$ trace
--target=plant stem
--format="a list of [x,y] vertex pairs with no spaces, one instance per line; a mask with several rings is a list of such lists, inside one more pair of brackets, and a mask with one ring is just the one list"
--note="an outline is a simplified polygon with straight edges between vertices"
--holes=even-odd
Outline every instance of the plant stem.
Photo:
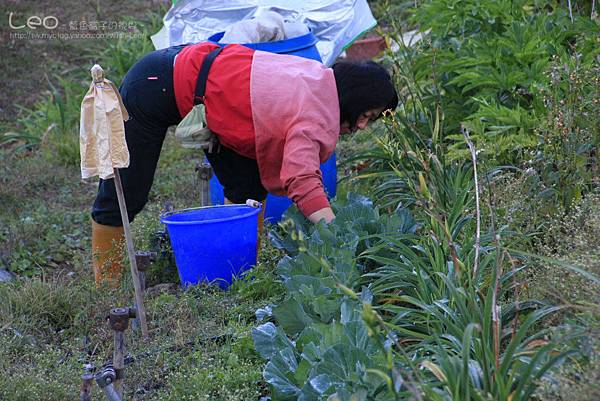
[[468,130],[462,125],[461,130],[464,136],[470,151],[473,165],[474,177],[475,190],[476,210],[476,226],[475,251],[475,255],[473,269],[473,280],[477,275],[479,258],[480,240],[481,222],[480,224],[481,217],[480,212],[479,189],[478,181],[477,164],[477,157],[475,148],[469,136]]
[[572,23],[574,22],[573,17],[572,11],[572,7],[571,0],[568,0],[568,5],[570,18]]
[[488,206],[490,213],[490,223],[493,241],[495,245],[496,257],[494,272],[494,284],[492,290],[493,290],[491,311],[492,315],[492,322],[493,342],[496,371],[498,371],[500,367],[500,330],[499,307],[497,303],[497,299],[500,283],[500,278],[502,275],[502,260],[500,238],[495,229],[495,217],[492,200],[492,188],[489,182],[489,177],[485,176],[488,181]]
[[514,288],[514,299],[516,311],[515,312],[515,316],[513,320],[512,329],[511,342],[516,335],[517,327],[519,316],[520,307],[519,302],[519,294],[520,296],[519,287],[516,281],[516,277],[515,268],[518,262],[512,257],[508,251],[505,251],[505,255],[506,255],[511,265],[512,272],[512,276]]

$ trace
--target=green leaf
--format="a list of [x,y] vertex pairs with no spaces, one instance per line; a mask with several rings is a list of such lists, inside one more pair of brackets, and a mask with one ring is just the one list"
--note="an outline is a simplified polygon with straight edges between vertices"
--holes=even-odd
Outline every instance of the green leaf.
[[267,364],[264,371],[263,376],[266,382],[272,385],[275,393],[281,400],[296,400],[300,390],[294,381],[294,374],[299,365],[291,349],[287,348],[276,353]]
[[314,322],[312,318],[305,312],[303,306],[295,299],[289,299],[284,301],[279,305],[273,308],[273,314],[277,322],[282,326],[286,333],[292,335],[300,333],[305,327]]
[[283,349],[289,348],[293,348],[293,345],[282,330],[270,322],[269,322],[252,329],[252,335],[256,351],[265,359],[269,359],[277,352]]

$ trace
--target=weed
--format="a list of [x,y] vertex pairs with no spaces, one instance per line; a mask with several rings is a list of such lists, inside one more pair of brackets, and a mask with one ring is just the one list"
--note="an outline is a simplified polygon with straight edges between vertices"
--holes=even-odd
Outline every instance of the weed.
[[599,167],[596,153],[600,144],[600,120],[596,117],[600,96],[600,79],[598,75],[600,68],[587,65],[582,61],[583,56],[579,53],[573,57],[560,60],[556,57],[549,72],[551,82],[548,89],[544,91],[544,99],[548,112],[544,123],[538,126],[539,144],[529,161],[529,173],[532,187],[539,191],[539,197],[544,206],[545,211],[552,214],[562,211],[568,212],[593,185],[593,179],[598,176]]
[[274,247],[265,235],[261,240],[261,248],[259,252],[259,260],[257,266],[245,272],[238,279],[234,280],[230,290],[235,293],[239,294],[243,300],[248,301],[271,300],[279,299],[283,294],[283,286],[277,279],[274,273],[273,268],[282,255],[281,251]]
[[252,362],[236,357],[235,353],[230,353],[226,350],[221,350],[225,354],[220,353],[215,356],[208,356],[202,355],[202,359],[197,361],[184,369],[171,372],[168,377],[168,386],[164,393],[157,397],[161,400],[235,400],[244,400],[257,399],[264,394],[264,388],[261,384],[260,362]]

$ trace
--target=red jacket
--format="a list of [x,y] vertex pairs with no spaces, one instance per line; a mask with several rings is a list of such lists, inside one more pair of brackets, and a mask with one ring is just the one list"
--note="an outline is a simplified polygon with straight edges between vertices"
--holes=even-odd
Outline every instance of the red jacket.
[[[257,160],[263,185],[268,191],[277,195],[288,195],[306,216],[329,205],[323,186],[319,165],[330,157],[334,150],[339,134],[339,104],[333,71],[318,62],[294,56],[282,55],[253,50],[239,45],[227,45],[213,63],[206,84],[205,100],[207,125],[218,137],[221,143],[242,155]],[[185,47],[176,57],[174,69],[174,88],[177,105],[182,118],[192,109],[197,76],[204,57],[217,46],[211,43],[201,43]]]

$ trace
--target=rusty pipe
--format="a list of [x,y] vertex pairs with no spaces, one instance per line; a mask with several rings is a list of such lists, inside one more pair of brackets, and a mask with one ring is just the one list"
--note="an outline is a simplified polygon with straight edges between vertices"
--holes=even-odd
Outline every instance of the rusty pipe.
[[200,206],[210,206],[210,180],[213,174],[213,169],[209,163],[198,163],[196,166],[196,171],[198,174],[199,185],[200,191]]
[[128,327],[129,319],[135,318],[137,314],[135,308],[113,308],[109,314],[109,324],[114,334],[114,343],[113,362],[116,375],[114,379],[114,389],[121,398],[123,394],[124,364],[124,358],[126,353],[125,342],[125,331]]
[[93,365],[87,363],[84,368],[85,372],[82,376],[82,383],[80,391],[80,401],[92,401],[91,396],[91,388],[93,383],[94,377],[92,373],[93,369]]

